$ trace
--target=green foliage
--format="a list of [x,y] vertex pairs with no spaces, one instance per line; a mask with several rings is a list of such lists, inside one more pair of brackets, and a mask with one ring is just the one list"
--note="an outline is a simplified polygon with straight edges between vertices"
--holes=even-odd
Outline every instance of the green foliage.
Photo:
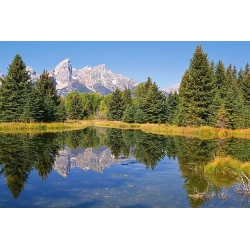
[[138,85],[132,93],[130,89],[121,90],[117,88],[113,93],[106,96],[102,96],[97,93],[87,93],[71,92],[64,98],[58,96],[52,79],[45,69],[40,77],[34,85],[31,81],[25,65],[20,55],[16,55],[13,60],[8,69],[8,73],[4,79],[0,79],[2,83],[0,87],[0,122],[29,122],[34,121],[43,122],[64,121],[67,119],[73,119],[77,120],[86,119],[106,119],[116,121],[122,121],[130,123],[164,123],[175,124],[179,126],[190,126],[194,127],[208,125],[217,127],[240,128],[245,128],[250,126],[250,67],[247,62],[244,71],[241,67],[238,72],[236,67],[230,64],[226,70],[222,60],[215,65],[213,61],[209,62],[207,55],[198,45],[190,61],[189,69],[184,72],[180,86],[179,93],[170,93],[167,98],[159,89],[157,85],[149,76],[145,82]]
[[80,93],[81,99],[82,99],[83,113],[83,117],[85,118],[89,118],[91,116],[95,115],[95,114],[97,111],[101,101],[103,98],[100,94],[96,93]]
[[65,141],[67,146],[72,149],[77,149],[78,147],[85,148],[98,148],[96,147],[100,146],[100,139],[97,135],[96,129],[92,127],[89,127],[82,130],[70,131],[65,133]]
[[195,118],[197,114],[193,113],[193,114],[191,113],[195,111],[193,105],[194,102],[193,99],[194,98],[188,90],[190,85],[190,75],[188,70],[186,70],[182,78],[179,91],[179,102],[177,108],[177,114],[175,120],[176,124],[182,126],[193,126],[195,121],[194,122],[193,117]]
[[51,156],[58,154],[58,144],[57,135],[53,133],[50,134],[38,135],[31,137],[27,134],[21,135],[0,134],[0,175],[4,175],[6,179],[6,183],[12,194],[15,199],[19,197],[24,188],[30,174],[34,169],[36,169],[42,180],[46,179],[48,174],[52,171],[52,166],[54,163],[55,158]]
[[108,120],[112,120],[121,121],[123,114],[124,109],[123,102],[123,95],[122,91],[117,88],[116,89],[112,94],[110,102],[109,100],[108,109],[107,118]]
[[59,104],[57,108],[57,120],[61,122],[65,121],[67,118],[67,114],[65,104],[65,99],[62,97],[60,97],[59,100]]
[[247,72],[243,77],[240,83],[240,87],[243,97],[244,101],[244,105],[246,106],[250,106],[250,72]]
[[141,109],[142,108],[137,108],[134,116],[134,121],[137,123],[142,123],[140,124],[145,123],[146,123],[147,120],[146,115]]
[[191,100],[185,100],[186,103],[191,101],[192,113],[194,113],[197,119],[194,121],[194,125],[206,125],[208,120],[208,114],[209,107],[212,101],[213,95],[212,76],[212,72],[207,56],[203,51],[201,46],[197,46],[194,54],[190,62],[189,71],[189,83],[186,90],[192,98]]
[[108,128],[107,131],[106,145],[111,148],[110,149],[113,156],[114,154],[115,158],[117,158],[122,155],[127,156],[129,155],[130,151],[129,147],[123,139],[123,131],[119,129],[112,129]]
[[159,89],[156,83],[152,83],[152,81],[150,77],[148,77],[147,81],[144,83],[139,84],[133,92],[133,93],[135,97],[134,103],[136,107],[135,120],[135,122],[142,123],[146,122],[151,123],[165,122],[167,120],[166,115],[166,98],[165,94],[161,91]]
[[221,99],[223,97],[221,96],[225,93],[226,87],[224,86],[225,84],[225,79],[226,77],[225,72],[226,74],[225,69],[223,62],[219,60],[218,64],[216,65],[216,69],[214,77],[214,87],[215,95],[218,91],[220,94]]
[[130,106],[131,106],[132,102],[131,91],[129,88],[127,88],[123,91],[122,96],[123,111],[124,110]]
[[177,114],[177,109],[179,102],[179,94],[176,92],[172,93],[168,93],[170,94],[167,96],[167,107],[166,112],[167,122],[170,124],[174,124],[175,122],[175,118]]
[[50,77],[48,72],[45,69],[42,74],[40,76],[36,83],[36,90],[38,98],[38,101],[41,113],[38,115],[37,120],[39,121],[48,122],[57,121],[58,119],[58,110],[57,110],[60,103],[59,101],[59,97],[57,94],[55,85],[54,85],[52,77]]
[[229,127],[229,121],[225,107],[225,106],[222,102],[222,105],[221,105],[219,110],[218,111],[216,119],[216,125],[221,128],[225,128]]
[[79,120],[83,118],[83,106],[81,97],[79,93],[77,92],[70,92],[66,97],[66,98],[68,102],[68,118],[70,119],[74,119]]
[[0,88],[0,121],[6,122],[15,121],[15,122],[32,120],[34,115],[32,108],[33,98],[32,91],[33,85],[29,76],[26,70],[26,66],[22,59],[20,55],[17,54],[14,58],[8,69],[8,72],[5,78],[1,80],[3,85]]
[[190,65],[188,70],[184,73],[180,87],[180,100],[178,109],[177,120],[177,125],[188,126],[208,125],[209,112],[213,97],[213,71],[206,54],[202,50],[201,46],[197,46],[194,55],[190,61]]
[[242,96],[236,84],[237,83],[233,83],[226,93],[224,100],[225,107],[228,118],[228,127],[232,129],[240,128],[244,128],[244,104]]
[[127,107],[124,112],[122,119],[123,122],[133,123],[135,120],[136,107],[135,104],[131,104],[131,106],[127,106]]
[[223,103],[220,92],[218,91],[216,92],[211,105],[210,104],[209,117],[208,124],[211,126],[215,126],[216,128],[218,124],[217,120],[218,121],[217,117],[219,109],[221,108],[221,106]]

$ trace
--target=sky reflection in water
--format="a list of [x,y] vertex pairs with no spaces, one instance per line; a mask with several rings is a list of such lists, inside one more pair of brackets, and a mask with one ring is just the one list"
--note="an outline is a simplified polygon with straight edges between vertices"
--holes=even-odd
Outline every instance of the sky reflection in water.
[[[235,182],[224,177],[214,180],[204,175],[203,166],[213,159],[215,155],[229,155],[241,161],[249,161],[250,155],[249,149],[250,141],[242,139],[208,140],[204,141],[196,138],[175,137],[146,134],[140,131],[112,129],[88,128],[83,130],[58,133],[50,133],[35,135],[18,135],[0,134],[0,189],[0,207],[33,207],[48,208],[52,207],[113,208],[158,208],[215,207],[248,207],[248,197],[235,192]],[[196,199],[192,194],[205,193],[209,196]]]

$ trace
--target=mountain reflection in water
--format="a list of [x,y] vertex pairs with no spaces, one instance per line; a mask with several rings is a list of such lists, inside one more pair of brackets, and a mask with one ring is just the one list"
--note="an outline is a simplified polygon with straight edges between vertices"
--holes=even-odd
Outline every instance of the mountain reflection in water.
[[[96,207],[115,207],[119,199],[119,192],[124,195],[128,194],[120,186],[124,183],[124,179],[117,179],[121,177],[130,177],[130,171],[137,171],[134,179],[128,179],[131,183],[125,184],[130,193],[138,191],[135,197],[130,196],[130,202],[136,207],[231,207],[248,206],[248,197],[234,193],[234,187],[237,183],[235,179],[212,177],[204,174],[204,166],[218,156],[230,156],[243,162],[250,160],[250,140],[230,138],[232,139],[202,140],[195,138],[191,138],[146,134],[139,130],[127,130],[95,128],[90,127],[83,130],[55,133],[47,133],[34,135],[24,134],[0,134],[0,190],[4,195],[6,202],[0,203],[0,207],[11,206],[25,206],[36,207],[31,202],[24,205],[18,204],[19,198],[21,201],[22,192],[28,191],[28,182],[32,183],[34,190],[38,187],[38,181],[32,181],[35,171],[38,175],[41,182],[46,184],[39,184],[46,193],[46,186],[59,176],[67,179],[76,178],[73,172],[77,169],[77,177],[81,175],[79,170],[90,173],[88,178],[93,178],[92,185],[95,178],[99,178],[96,182],[96,187],[92,186],[92,191],[90,189],[90,184],[84,186],[90,193],[101,185],[99,177],[94,176],[91,172],[97,175],[102,174],[103,182],[115,186],[111,194],[102,197],[107,198],[112,195],[116,195],[113,202],[108,203],[104,202],[94,203],[89,206]],[[141,192],[144,187],[144,192],[156,199],[159,194],[159,202],[154,206],[153,199],[149,201],[145,198],[140,204],[135,203],[135,199],[140,200]],[[48,197],[52,200],[60,199],[60,185],[58,185],[58,197]],[[150,169],[156,171],[144,172],[140,165],[144,165],[144,170]],[[177,159],[179,168],[171,167],[171,164],[177,164]],[[55,206],[63,207],[68,205],[63,203]],[[167,171],[171,171],[172,175],[166,176]],[[6,184],[9,193],[3,188]],[[127,171],[121,175],[122,170]],[[13,195],[11,200],[8,195]],[[167,184],[165,178],[169,178]],[[175,196],[171,190],[175,190]],[[51,205],[43,205],[48,208]],[[125,207],[130,205],[124,203]],[[35,191],[31,195],[35,196]],[[17,201],[13,203],[12,199]],[[167,191],[168,197],[165,196]]]

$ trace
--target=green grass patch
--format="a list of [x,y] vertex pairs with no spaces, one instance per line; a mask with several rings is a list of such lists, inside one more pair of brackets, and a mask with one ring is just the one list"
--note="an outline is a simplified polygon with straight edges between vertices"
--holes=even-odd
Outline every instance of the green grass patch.
[[249,178],[250,176],[250,162],[244,162],[244,163],[238,160],[231,157],[232,156],[227,156],[225,157],[217,157],[211,162],[204,166],[204,173],[207,174],[224,176],[239,177],[240,173],[242,172],[248,176]]

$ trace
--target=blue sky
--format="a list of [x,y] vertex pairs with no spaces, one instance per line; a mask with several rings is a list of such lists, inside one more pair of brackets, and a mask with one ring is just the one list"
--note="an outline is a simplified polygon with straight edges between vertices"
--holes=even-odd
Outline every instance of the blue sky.
[[[216,0],[202,1],[198,0],[152,1],[137,1],[131,0],[121,1],[102,0],[82,1],[77,0],[65,1],[38,0],[34,2],[28,1],[9,0],[1,2],[0,27],[0,71],[5,73],[15,54],[19,53],[27,65],[32,66],[39,74],[44,68],[49,70],[66,57],[70,57],[73,67],[81,68],[87,65],[93,66],[103,63],[115,73],[120,73],[139,81],[144,81],[149,75],[162,88],[180,82],[182,75],[189,65],[189,61],[192,56],[197,45],[201,44],[209,59],[217,62],[220,58],[227,66],[230,62],[238,67],[244,67],[247,61],[250,61],[250,42],[226,42],[230,41],[250,41],[249,22],[249,9],[244,0],[232,1],[220,1]],[[85,224],[84,228],[80,232],[72,231],[67,236],[68,242],[55,240],[50,246],[65,249],[82,244],[82,232],[88,235],[85,245],[95,243],[101,248],[106,242],[111,249],[117,249],[117,244],[110,242],[110,231],[115,239],[122,240],[125,247],[131,247],[131,241],[124,241],[122,237],[128,234],[128,226],[135,247],[153,246],[161,248],[167,244],[171,246],[176,244],[183,249],[188,243],[193,244],[193,233],[195,229],[199,239],[210,232],[213,226],[214,234],[231,238],[228,242],[222,241],[218,243],[218,247],[224,248],[233,244],[238,247],[244,247],[248,242],[248,235],[246,230],[237,237],[228,218],[235,219],[236,226],[241,227],[248,215],[248,210],[242,210],[240,215],[234,211],[225,209],[215,210],[150,210],[136,209],[122,210],[89,210],[87,215],[78,210],[73,213],[70,209],[36,210],[17,210],[13,211],[6,209],[5,214],[10,215],[2,218],[1,223],[7,228],[14,223],[22,226],[26,230],[19,230],[17,235],[16,248],[23,242],[29,250],[36,244],[47,222],[41,214],[54,223],[52,227],[47,227],[48,233],[53,234],[56,240],[64,234],[65,227],[72,228],[76,227],[75,222]],[[73,43],[47,43],[43,41],[179,41],[162,43],[145,42],[104,43]],[[145,240],[149,227],[158,228],[165,224],[169,226],[157,232],[157,238],[149,237]],[[5,234],[1,245],[8,244],[13,241],[13,235]],[[95,224],[99,224],[95,234],[89,234],[89,229]],[[211,218],[220,220],[224,226],[214,227],[214,222]],[[9,41],[42,41],[38,43],[7,42]],[[27,243],[26,239],[27,231],[31,237]],[[197,231],[197,227],[203,227],[207,225],[205,229]],[[212,248],[215,242],[206,242]],[[136,223],[131,227],[131,217]],[[166,235],[170,236],[166,244]],[[96,242],[96,234],[100,240]],[[184,239],[180,242],[180,235]],[[38,222],[32,218],[38,218]]]
[[198,44],[201,44],[204,52],[208,54],[208,58],[216,63],[221,59],[227,67],[230,63],[236,65],[237,69],[244,67],[247,62],[250,62],[250,42],[232,42],[226,41],[222,42],[216,41],[187,41],[127,41],[87,41],[83,42],[77,41],[57,41],[53,42],[45,41],[0,41],[0,70],[3,74],[7,74],[7,68],[17,53],[21,55],[26,65],[31,66],[35,69],[37,73],[41,73],[43,69],[50,70],[65,58],[70,58],[72,66],[78,69],[85,67],[87,65],[93,67],[99,64],[106,64],[107,69],[110,69],[113,73],[122,74],[139,82],[145,81],[149,75],[154,80],[160,88],[165,88],[180,82],[184,71],[189,67],[189,63]]

